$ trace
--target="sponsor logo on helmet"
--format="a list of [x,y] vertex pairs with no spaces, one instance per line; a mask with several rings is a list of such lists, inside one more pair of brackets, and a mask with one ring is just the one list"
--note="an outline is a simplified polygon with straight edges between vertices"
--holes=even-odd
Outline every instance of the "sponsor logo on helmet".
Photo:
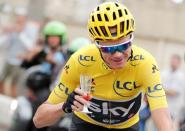
[[138,112],[141,105],[141,102],[142,94],[140,93],[132,99],[125,101],[109,101],[96,98],[94,98],[90,101],[90,105],[89,109],[92,113],[91,114],[87,114],[89,118],[99,123],[104,124],[110,124],[114,125],[119,124],[125,122],[135,115]]
[[123,97],[129,97],[133,96],[128,94],[132,93],[130,92],[136,90],[141,86],[137,84],[136,83],[135,81],[131,81],[123,82],[117,80],[115,81],[114,82],[113,87],[116,94]]
[[164,92],[162,84],[158,83],[160,84],[157,84],[153,86],[149,86],[147,89],[147,95],[150,97],[161,97],[165,96],[165,92]]
[[78,61],[82,66],[86,66],[87,67],[93,65],[96,60],[95,60],[94,56],[92,56],[86,55],[88,56],[84,55],[79,55],[78,60]]

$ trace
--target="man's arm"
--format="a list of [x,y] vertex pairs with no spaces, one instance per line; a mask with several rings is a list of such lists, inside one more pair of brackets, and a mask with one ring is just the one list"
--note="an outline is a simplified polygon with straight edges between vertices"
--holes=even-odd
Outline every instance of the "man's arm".
[[58,104],[54,105],[49,103],[50,102],[45,101],[47,102],[44,103],[40,106],[39,107],[36,112],[34,116],[33,121],[36,127],[39,128],[40,128],[52,125],[58,121],[63,115],[64,113],[62,109],[63,103]]
[[67,68],[63,70],[61,75],[59,84],[55,87],[48,98],[47,102],[43,103],[37,110],[33,119],[34,123],[37,128],[39,128],[52,125],[57,121],[63,116],[64,112],[69,112],[69,110],[76,111],[80,111],[83,109],[83,105],[88,104],[88,102],[82,97],[84,94],[79,88],[75,88],[78,86],[79,80],[79,75],[77,69],[78,69],[75,65],[75,60],[74,58],[70,58],[68,62],[66,64]]
[[170,115],[167,108],[160,108],[162,109],[158,109],[154,110],[151,112],[152,116],[153,119],[155,124],[156,124],[158,131],[174,131],[173,125],[171,119]]
[[147,55],[141,69],[138,75],[143,77],[140,77],[142,81],[144,88],[145,86],[145,91],[150,108],[152,116],[153,119],[157,127],[158,131],[174,131],[172,127],[172,121],[170,115],[168,111],[168,106],[164,89],[163,88],[163,84],[161,83],[160,72],[160,71],[154,58],[149,54],[147,54]]
[[[83,97],[84,93],[78,88],[76,88],[68,97],[65,103],[64,102],[57,104],[52,104],[47,101],[40,106],[37,110],[33,119],[33,121],[36,127],[39,128],[40,128],[52,125],[55,124],[63,115],[65,110],[66,113],[70,113],[72,111],[81,111],[83,110],[83,106],[88,104],[88,100],[87,102]],[[66,110],[67,108],[68,110],[68,111]],[[69,111],[70,108],[70,112]]]

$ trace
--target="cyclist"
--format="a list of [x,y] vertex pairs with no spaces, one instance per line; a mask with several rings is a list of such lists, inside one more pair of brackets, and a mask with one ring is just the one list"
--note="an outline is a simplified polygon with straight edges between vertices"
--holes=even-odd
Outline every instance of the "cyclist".
[[[70,130],[73,131],[93,131],[97,130],[106,131],[110,130],[114,131],[118,130],[123,131],[138,131],[139,111],[144,93],[146,93],[153,119],[155,122],[159,131],[173,131],[171,121],[167,106],[165,94],[161,84],[159,71],[156,63],[152,55],[143,49],[132,44],[135,27],[135,22],[133,17],[129,10],[123,4],[112,2],[106,2],[98,6],[91,12],[88,24],[88,29],[92,39],[94,40],[95,44],[90,45],[83,48],[73,54],[66,64],[61,74],[60,82],[51,93],[47,101],[39,107],[33,119],[35,124],[38,128],[51,125],[57,121],[65,113],[69,113],[73,112],[72,124]],[[85,100],[83,97],[85,95],[80,88],[80,77],[81,73],[93,77],[92,83],[93,93],[90,101]],[[83,107],[85,104],[89,105],[89,111],[93,113],[82,113]]]

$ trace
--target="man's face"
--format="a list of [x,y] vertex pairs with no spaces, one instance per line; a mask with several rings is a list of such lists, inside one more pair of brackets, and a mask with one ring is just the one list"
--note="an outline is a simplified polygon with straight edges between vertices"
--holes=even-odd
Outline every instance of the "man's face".
[[16,26],[15,24],[15,29],[18,33],[19,32],[23,31],[24,28],[26,23],[26,16],[18,15],[16,17],[16,24],[15,22]]
[[[114,53],[110,53],[104,52],[100,49],[100,51],[105,62],[110,68],[115,69],[119,69],[124,67],[127,61],[131,54],[131,45],[129,46],[127,46],[126,50],[122,51],[123,52],[119,51],[115,51]],[[129,41],[131,39],[131,35],[128,35],[128,36],[120,38],[120,39],[115,40],[111,40],[103,41],[99,42],[100,47],[101,46],[104,46],[117,45]]]
[[60,37],[58,36],[48,36],[47,40],[48,38],[48,45],[52,48],[57,48],[60,44]]
[[181,61],[180,56],[176,55],[173,55],[171,58],[171,68],[174,72],[175,71],[180,67]]

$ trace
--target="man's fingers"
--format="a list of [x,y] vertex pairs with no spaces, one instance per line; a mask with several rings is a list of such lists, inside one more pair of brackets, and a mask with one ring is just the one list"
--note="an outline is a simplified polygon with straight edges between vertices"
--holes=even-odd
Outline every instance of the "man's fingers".
[[74,91],[78,94],[82,96],[86,94],[79,88],[76,88]]
[[73,111],[82,111],[83,110],[83,106],[77,107],[73,105],[71,107]]
[[88,103],[87,99],[86,101],[82,96],[75,95],[75,100],[82,104],[83,105],[87,105]]
[[79,108],[83,107],[83,104],[82,104],[75,100],[73,103],[73,105]]
[[[77,88],[73,91],[76,93],[81,96],[83,96],[87,95],[87,94],[83,92],[80,88]],[[88,100],[92,99],[92,95],[89,95],[88,93]]]

